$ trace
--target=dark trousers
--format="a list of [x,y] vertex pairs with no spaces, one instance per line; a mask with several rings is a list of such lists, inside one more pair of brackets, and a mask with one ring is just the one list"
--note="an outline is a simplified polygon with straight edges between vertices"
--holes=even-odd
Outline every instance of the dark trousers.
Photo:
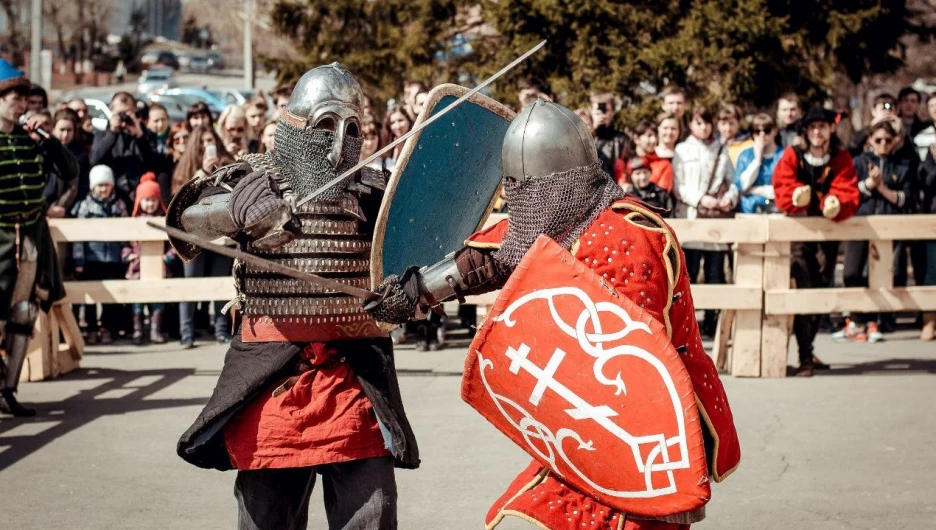
[[[726,251],[712,251],[689,249],[684,249],[687,270],[691,283],[696,283],[701,267],[704,277],[704,284],[726,284],[725,267]],[[718,311],[714,310],[706,310],[701,330],[704,335],[713,336],[717,325]]]
[[926,272],[924,276],[923,285],[929,286],[936,285],[936,241],[924,241],[924,245],[926,261]]
[[[122,329],[129,313],[124,304],[102,304],[102,310],[98,316],[96,304],[86,304],[85,309],[85,317],[89,331],[98,331],[100,322],[100,327],[112,332]],[[126,272],[126,265],[119,263],[86,262],[83,271],[78,277],[81,281],[95,281],[117,279],[124,279]]]
[[[186,278],[211,277],[229,276],[232,271],[233,259],[209,252],[203,251],[191,261],[184,264],[184,274]],[[195,302],[181,302],[179,306],[180,336],[183,342],[194,340],[194,330]],[[214,305],[215,315],[215,335],[227,333],[230,327],[226,315],[221,314],[226,301],[215,301]]]
[[894,252],[894,287],[905,287],[908,283],[908,264],[907,253],[909,248],[909,261],[913,266],[914,272],[913,277],[915,285],[924,285],[924,280],[927,270],[928,265],[927,254],[927,241],[901,241],[895,243]]
[[238,505],[238,530],[303,530],[307,528],[309,499],[318,473],[322,476],[325,509],[329,530],[395,530],[397,526],[397,496],[393,459],[389,457],[365,459],[314,467],[239,471],[235,483],[235,495]]
[[[834,277],[835,266],[838,252],[839,242],[801,242],[791,244],[791,277],[795,282],[797,289],[818,288],[825,288],[830,286]],[[812,315],[808,314],[794,316],[793,330],[798,346],[800,364],[811,362],[813,354],[813,342],[818,332],[821,315]]]

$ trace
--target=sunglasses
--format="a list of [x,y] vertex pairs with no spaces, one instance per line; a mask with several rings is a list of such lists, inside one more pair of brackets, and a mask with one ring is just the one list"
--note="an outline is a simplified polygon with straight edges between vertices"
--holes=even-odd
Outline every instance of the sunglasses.
[[230,128],[226,128],[227,133],[232,133],[236,132],[238,133],[242,133],[246,130],[245,129],[244,127],[234,127]]
[[872,139],[872,143],[875,145],[886,145],[890,143],[895,139],[891,138],[885,138],[880,137]]
[[756,128],[752,130],[752,134],[754,135],[765,134],[769,134],[773,132],[773,128]]
[[173,142],[176,143],[186,143],[189,137],[188,135],[178,135],[173,138]]

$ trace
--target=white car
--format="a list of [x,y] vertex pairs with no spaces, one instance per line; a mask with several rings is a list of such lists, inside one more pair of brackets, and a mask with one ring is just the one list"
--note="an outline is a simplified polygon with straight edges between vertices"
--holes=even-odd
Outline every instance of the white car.
[[175,87],[176,85],[172,70],[167,68],[154,68],[143,71],[139,79],[138,92],[141,94],[148,94],[157,90]]

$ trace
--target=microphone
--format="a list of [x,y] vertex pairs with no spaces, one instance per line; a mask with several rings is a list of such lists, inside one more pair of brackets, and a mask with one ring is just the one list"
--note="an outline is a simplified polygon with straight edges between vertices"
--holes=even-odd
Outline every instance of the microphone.
[[[51,134],[41,127],[37,127],[34,131],[41,136],[44,140],[48,140],[51,136]],[[24,113],[18,120],[21,126],[26,124],[27,120],[27,115]]]

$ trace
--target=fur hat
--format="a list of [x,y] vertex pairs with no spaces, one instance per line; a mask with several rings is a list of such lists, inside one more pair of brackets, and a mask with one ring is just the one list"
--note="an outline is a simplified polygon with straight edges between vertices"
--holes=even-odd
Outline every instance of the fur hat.
[[11,90],[21,88],[25,94],[29,91],[32,85],[26,76],[4,59],[0,59],[0,96]]
[[89,184],[91,188],[93,188],[98,185],[108,183],[113,185],[115,181],[114,174],[110,167],[103,165],[96,165],[90,169],[89,176]]

